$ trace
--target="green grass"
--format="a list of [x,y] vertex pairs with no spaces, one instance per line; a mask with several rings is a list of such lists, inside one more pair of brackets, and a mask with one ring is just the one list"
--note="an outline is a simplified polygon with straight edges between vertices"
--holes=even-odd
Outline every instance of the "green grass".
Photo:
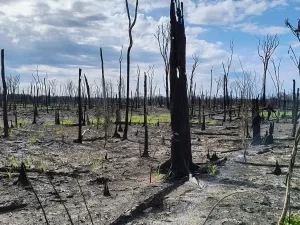
[[34,144],[38,142],[38,139],[34,137],[33,137],[29,139],[29,142],[32,144]]
[[288,216],[285,218],[284,225],[300,225],[300,212],[299,212],[295,214],[291,214],[290,219]]
[[70,126],[75,124],[73,121],[68,119],[69,120],[65,120],[61,121],[61,125],[65,125],[68,126],[69,125]]
[[25,120],[21,119],[19,119],[17,120],[18,124],[18,127],[20,127],[20,123],[22,128],[23,126],[23,128],[27,126],[29,124],[28,120],[24,119]]
[[209,166],[208,171],[209,175],[211,176],[215,176],[217,171],[217,166],[215,165],[211,166]]
[[[279,117],[280,120],[283,114],[284,116],[284,112],[280,112],[278,116],[278,112],[276,112],[276,116],[274,113],[271,113],[270,119],[277,119]],[[293,112],[290,111],[286,112],[286,118],[290,118],[288,119],[292,118],[292,113]],[[268,115],[268,112],[266,111],[264,111],[263,114],[266,119]]]
[[[171,121],[170,114],[161,114],[158,116],[154,116],[148,115],[147,118],[147,123],[150,125],[156,125],[158,121],[164,123],[170,123]],[[131,118],[132,125],[133,124],[143,124],[144,122],[144,116],[142,115],[133,115]],[[99,120],[99,124],[104,124],[104,118],[100,118]],[[113,124],[116,120],[116,118],[115,117],[111,117],[110,119]],[[92,120],[92,124],[97,124],[97,119],[93,119],[95,120]],[[124,122],[125,122],[125,118],[122,118],[121,121]],[[130,121],[130,116],[129,119]]]

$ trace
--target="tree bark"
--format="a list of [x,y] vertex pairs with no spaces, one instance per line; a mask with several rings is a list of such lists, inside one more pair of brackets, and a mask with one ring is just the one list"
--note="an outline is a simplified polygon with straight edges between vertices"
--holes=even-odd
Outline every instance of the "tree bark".
[[[186,40],[183,13],[183,4],[181,1],[181,5],[177,5],[175,1],[171,0],[170,12],[171,30],[171,39],[170,62],[170,101],[171,125],[173,136],[171,142],[171,167],[170,169],[174,178],[181,177],[189,175],[194,168],[194,165],[192,161],[190,132],[189,113],[189,106],[187,92],[186,60]],[[176,11],[177,15],[178,21],[176,18]]]
[[129,28],[128,28],[130,44],[129,45],[127,53],[127,89],[126,104],[125,123],[125,127],[123,135],[123,140],[127,139],[128,129],[129,110],[129,103],[130,85],[130,52],[133,45],[132,30],[136,22],[138,5],[138,0],[136,0],[135,12],[135,16],[133,21],[131,24],[131,19],[129,10],[128,1],[126,0],[126,6],[129,23]]
[[5,77],[4,59],[4,49],[2,49],[1,52],[1,70],[2,84],[3,92],[2,96],[3,114],[4,132],[4,137],[8,137],[9,135],[8,114],[7,116],[7,87]]
[[144,79],[144,124],[145,134],[144,151],[142,157],[149,157],[148,146],[148,134],[147,117],[147,76],[145,72]]
[[78,123],[79,127],[78,132],[78,143],[82,143],[82,112],[81,95],[81,73],[82,71],[79,67],[79,71],[78,88]]

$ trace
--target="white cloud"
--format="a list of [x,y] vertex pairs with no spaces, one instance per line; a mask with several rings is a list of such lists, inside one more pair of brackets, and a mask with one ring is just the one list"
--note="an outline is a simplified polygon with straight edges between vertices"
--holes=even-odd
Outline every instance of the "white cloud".
[[289,32],[289,29],[282,26],[283,27],[277,26],[258,26],[257,24],[251,23],[243,23],[241,24],[237,24],[232,26],[233,28],[238,29],[242,32],[257,35],[273,35],[277,34],[280,35],[285,34]]
[[284,0],[244,0],[240,1],[226,0],[222,1],[214,0],[202,0],[195,4],[192,0],[188,0],[187,7],[187,22],[194,24],[220,25],[223,25],[241,21],[247,17],[251,16],[255,16],[262,15],[266,10],[280,6],[286,6],[287,2]]

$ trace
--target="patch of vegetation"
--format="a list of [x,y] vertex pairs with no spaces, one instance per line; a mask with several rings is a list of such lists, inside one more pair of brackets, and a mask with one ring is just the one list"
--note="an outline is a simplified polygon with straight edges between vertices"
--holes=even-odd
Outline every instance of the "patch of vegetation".
[[21,164],[20,162],[19,164],[19,162],[15,160],[14,156],[11,156],[10,159],[10,166],[14,169],[19,168]]
[[291,215],[286,217],[284,223],[284,225],[300,225],[300,212],[299,212],[295,214],[291,214]]
[[158,182],[162,180],[163,179],[163,175],[161,175],[160,170],[160,168],[158,168],[155,174],[155,181]]
[[47,168],[46,161],[45,163],[45,159],[44,156],[40,162],[40,164],[39,169],[40,169],[45,173]]
[[213,166],[209,166],[208,171],[209,175],[211,176],[215,176],[217,171],[217,166],[215,165],[211,165]]
[[31,157],[27,158],[26,168],[31,168],[32,162],[31,163],[31,158],[29,158]]
[[45,127],[47,127],[54,126],[56,124],[53,122],[47,122],[46,124],[45,122]]
[[38,142],[38,139],[34,137],[33,137],[29,139],[29,142],[32,144],[34,144]]
[[210,120],[212,121],[209,121],[206,123],[210,126],[215,126],[216,125],[216,121],[214,120]]
[[95,170],[100,169],[101,166],[104,160],[103,158],[98,158],[93,162],[92,167],[92,169]]
[[13,172],[11,168],[10,170],[7,170],[8,179],[11,180],[12,180],[13,176]]
[[18,126],[19,128],[21,123],[21,127],[23,127],[23,128],[27,126],[28,126],[29,122],[28,124],[28,120],[19,119],[17,120]]
[[62,123],[60,124],[68,126],[69,124],[69,126],[74,125],[74,122],[71,120],[64,120],[60,122]]

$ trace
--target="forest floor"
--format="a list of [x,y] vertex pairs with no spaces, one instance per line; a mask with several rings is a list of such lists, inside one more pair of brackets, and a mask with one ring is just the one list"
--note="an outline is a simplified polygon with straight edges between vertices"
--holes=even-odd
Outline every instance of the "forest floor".
[[[32,117],[32,110],[24,110],[18,113],[23,124],[21,128],[13,129],[9,138],[0,140],[0,225],[46,224],[42,211],[33,191],[20,185],[14,185],[18,175],[13,168],[19,166],[22,161],[30,168],[27,174],[43,206],[50,224],[70,224],[65,209],[46,175],[34,171],[54,171],[51,180],[71,215],[74,224],[91,224],[77,180],[82,190],[92,217],[94,224],[178,224],[199,225],[203,224],[212,207],[224,196],[233,194],[220,202],[211,213],[206,224],[221,225],[241,224],[248,225],[276,224],[283,205],[287,168],[294,141],[290,137],[292,126],[290,120],[275,122],[274,135],[275,144],[269,145],[251,146],[247,139],[247,151],[244,155],[242,132],[239,119],[222,124],[221,118],[216,117],[209,119],[205,131],[201,131],[200,126],[194,123],[191,127],[193,161],[202,166],[208,163],[206,156],[208,148],[211,153],[216,152],[219,157],[227,157],[227,161],[222,165],[216,165],[216,174],[200,174],[196,176],[199,185],[189,181],[171,183],[163,182],[162,176],[156,168],[170,157],[170,146],[171,130],[168,123],[162,123],[158,126],[149,125],[149,144],[150,158],[141,158],[139,152],[143,151],[144,129],[141,124],[130,126],[128,140],[124,141],[114,138],[109,138],[104,148],[104,134],[102,126],[97,130],[95,125],[84,126],[84,143],[78,144],[73,142],[77,137],[77,127],[73,126],[53,125],[54,117],[53,113],[40,112],[36,125],[31,125]],[[293,176],[291,196],[292,214],[300,209],[300,185],[299,156],[297,156],[296,165]],[[282,175],[278,176],[272,174],[277,159],[282,168]],[[76,121],[76,117],[75,112],[62,112],[64,117]],[[107,180],[111,197],[103,196],[104,184]],[[148,113],[154,115],[166,114],[169,112],[159,109],[154,109]],[[159,192],[162,200],[155,204],[152,197]],[[5,206],[21,206],[18,210],[5,210]],[[262,135],[268,128],[268,121],[262,124]],[[246,158],[247,164],[241,164]],[[115,129],[112,125],[111,132]]]

